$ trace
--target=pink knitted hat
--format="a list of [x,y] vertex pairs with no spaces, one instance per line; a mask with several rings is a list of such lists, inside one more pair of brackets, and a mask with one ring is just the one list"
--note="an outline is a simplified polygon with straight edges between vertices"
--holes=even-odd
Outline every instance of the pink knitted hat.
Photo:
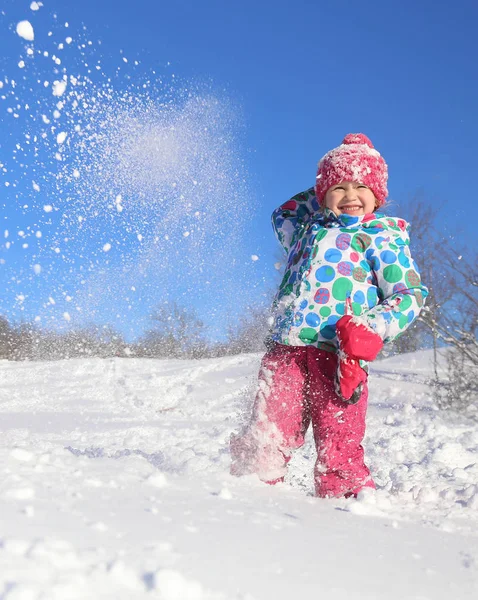
[[320,204],[323,204],[326,192],[332,186],[344,181],[351,181],[367,185],[373,192],[377,200],[378,207],[383,205],[388,194],[387,186],[388,174],[388,169],[387,165],[368,137],[362,133],[346,135],[341,145],[329,151],[319,162],[315,188],[317,198]]

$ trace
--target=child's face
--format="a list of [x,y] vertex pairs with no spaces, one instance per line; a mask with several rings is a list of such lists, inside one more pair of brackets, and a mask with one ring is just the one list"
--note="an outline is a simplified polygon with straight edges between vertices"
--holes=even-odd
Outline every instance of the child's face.
[[344,181],[329,188],[326,193],[324,202],[326,207],[332,210],[336,215],[345,214],[358,216],[373,212],[376,206],[376,199],[371,189],[363,184],[348,181]]

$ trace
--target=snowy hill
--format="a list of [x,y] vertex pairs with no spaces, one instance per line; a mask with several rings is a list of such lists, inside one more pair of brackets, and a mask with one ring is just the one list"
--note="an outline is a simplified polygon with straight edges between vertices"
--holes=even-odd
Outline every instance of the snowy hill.
[[289,600],[293,598],[359,599],[478,599],[478,432],[470,423],[435,410],[425,379],[430,371],[428,352],[380,361],[373,369],[365,453],[380,490],[353,500],[318,500],[311,495],[314,451],[310,441],[294,456],[286,483],[270,488],[253,476],[237,480],[229,475],[228,437],[245,420],[251,401],[260,356],[249,355],[202,361],[164,361],[129,359],[90,359],[45,363],[0,363],[0,419],[2,435],[0,447],[0,600],[132,599],[155,598],[162,600]]

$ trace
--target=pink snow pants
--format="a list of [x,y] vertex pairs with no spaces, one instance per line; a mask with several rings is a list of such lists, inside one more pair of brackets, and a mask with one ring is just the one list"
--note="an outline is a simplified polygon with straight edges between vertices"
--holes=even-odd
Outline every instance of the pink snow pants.
[[232,458],[231,473],[238,476],[255,473],[265,482],[275,483],[283,479],[293,450],[303,446],[305,434],[311,421],[317,453],[314,475],[316,495],[320,497],[339,497],[358,493],[364,487],[375,487],[369,470],[364,463],[364,452],[361,443],[364,437],[368,392],[366,384],[358,404],[346,404],[334,392],[334,377],[337,365],[337,355],[312,347],[296,347],[277,344],[263,357],[259,374],[259,382],[251,421],[243,432],[231,437],[231,452]]

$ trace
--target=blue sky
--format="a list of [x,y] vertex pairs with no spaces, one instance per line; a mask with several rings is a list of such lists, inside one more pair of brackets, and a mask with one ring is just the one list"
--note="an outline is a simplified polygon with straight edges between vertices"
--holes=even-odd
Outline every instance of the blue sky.
[[[391,211],[396,213],[420,191],[443,207],[440,219],[445,235],[464,245],[473,243],[475,200],[473,185],[476,157],[478,86],[475,38],[478,8],[472,0],[451,3],[427,0],[341,2],[303,1],[175,1],[45,0],[39,11],[31,11],[29,0],[6,0],[0,10],[0,80],[33,76],[33,65],[19,70],[18,63],[28,47],[43,51],[50,42],[73,38],[93,41],[92,50],[70,51],[62,66],[81,75],[86,60],[101,57],[101,74],[108,78],[121,66],[123,75],[110,83],[119,95],[136,91],[153,74],[170,93],[169,102],[184,106],[184,91],[220,98],[219,116],[201,113],[198,119],[218,123],[217,138],[225,138],[229,184],[210,225],[194,251],[184,241],[161,251],[175,267],[159,275],[147,266],[132,240],[151,231],[158,214],[141,212],[142,232],[131,231],[131,241],[123,240],[121,254],[91,252],[93,247],[103,248],[106,239],[115,240],[119,220],[100,216],[77,245],[70,241],[69,254],[60,261],[45,249],[55,246],[65,224],[52,222],[64,213],[67,190],[41,182],[50,198],[39,200],[32,191],[32,181],[41,178],[44,157],[27,153],[22,160],[11,161],[15,146],[34,126],[21,115],[15,122],[6,108],[13,106],[11,96],[0,102],[0,163],[8,164],[8,173],[0,174],[0,200],[4,206],[3,220],[13,246],[0,248],[5,289],[0,295],[0,312],[16,320],[38,317],[43,325],[65,324],[64,313],[71,314],[71,322],[108,321],[134,336],[147,326],[147,314],[153,304],[166,296],[196,307],[205,321],[218,329],[228,314],[233,320],[276,284],[277,246],[270,228],[270,212],[288,197],[313,185],[317,161],[349,132],[366,132],[389,164]],[[17,90],[22,103],[53,102],[39,86]],[[35,41],[29,44],[14,32],[17,21],[30,19],[35,31]],[[134,277],[142,269],[148,281],[140,300],[131,300],[131,288],[142,289]],[[78,281],[87,273],[89,296],[105,297],[89,305]],[[42,232],[23,249],[17,231]],[[51,78],[51,73],[41,73],[45,63],[35,57],[38,79]],[[42,209],[50,203],[59,209],[50,215]],[[197,142],[203,149],[213,142],[202,138]],[[129,273],[118,285],[118,269]],[[192,219],[185,207],[175,213]],[[68,207],[75,220],[81,211]],[[157,100],[161,93],[151,92],[148,98]],[[16,189],[3,184],[16,180]],[[132,212],[125,227],[135,222]],[[238,223],[234,238],[228,237]],[[41,273],[31,270],[41,264]]]

